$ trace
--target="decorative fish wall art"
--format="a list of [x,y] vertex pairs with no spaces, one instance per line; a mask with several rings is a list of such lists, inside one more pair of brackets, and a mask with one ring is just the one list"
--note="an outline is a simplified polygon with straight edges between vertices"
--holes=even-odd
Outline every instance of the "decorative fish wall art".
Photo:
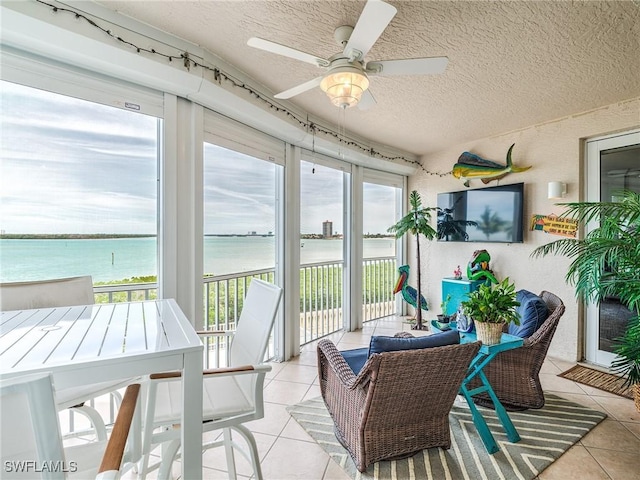
[[523,167],[517,167],[512,164],[512,150],[515,144],[512,144],[507,153],[506,160],[506,166],[489,160],[484,159],[477,155],[469,152],[463,152],[458,159],[457,163],[453,166],[452,175],[457,178],[466,178],[464,185],[468,187],[471,179],[480,179],[485,185],[493,180],[498,180],[510,173],[522,172],[531,168],[531,166]]

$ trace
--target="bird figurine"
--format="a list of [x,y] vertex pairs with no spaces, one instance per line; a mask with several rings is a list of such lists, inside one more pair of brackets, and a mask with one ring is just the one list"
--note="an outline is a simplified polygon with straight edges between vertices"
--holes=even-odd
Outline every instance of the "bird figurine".
[[[401,292],[403,298],[407,303],[417,309],[417,290],[413,287],[407,284],[410,269],[408,265],[403,265],[398,268],[400,275],[393,292],[394,294]],[[428,305],[425,297],[421,295],[421,310],[428,310]]]

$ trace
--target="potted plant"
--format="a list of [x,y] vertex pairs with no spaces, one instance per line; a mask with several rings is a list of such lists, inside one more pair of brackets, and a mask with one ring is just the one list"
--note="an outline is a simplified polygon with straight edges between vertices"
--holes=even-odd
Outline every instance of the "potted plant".
[[416,310],[416,323],[412,328],[419,330],[423,330],[422,315],[422,309],[416,305],[426,306],[426,301],[422,302],[421,285],[421,268],[420,245],[420,234],[430,240],[434,239],[437,235],[437,231],[433,229],[429,223],[431,218],[431,211],[437,209],[433,207],[423,207],[419,193],[415,189],[409,194],[410,208],[409,212],[394,225],[388,229],[388,232],[394,233],[396,238],[400,238],[407,233],[415,236],[416,240],[417,274],[417,285],[415,301],[409,302]]
[[437,315],[438,328],[448,328],[450,320],[450,315],[447,314],[448,303],[452,299],[451,294],[448,294],[444,300],[440,304],[441,312],[443,313]]
[[468,294],[467,299],[461,303],[464,313],[475,321],[477,339],[488,345],[500,343],[502,333],[504,325],[513,322],[519,326],[520,320],[519,315],[514,308],[521,304],[516,300],[515,284],[510,282],[508,277],[494,286],[492,283],[480,285],[478,289]]
[[625,334],[619,340],[615,353],[620,356],[611,364],[614,371],[623,375],[627,385],[634,385],[636,408],[640,411],[640,339],[638,320],[638,313],[640,306],[640,217],[640,194],[625,189],[617,195],[619,202],[579,202],[558,204],[567,208],[562,217],[570,217],[584,224],[594,221],[599,222],[599,227],[592,230],[582,239],[564,238],[539,247],[532,252],[532,256],[544,256],[550,254],[562,255],[573,259],[565,277],[567,282],[575,286],[577,296],[586,302],[591,301],[599,303],[609,297],[618,298],[623,305],[636,314],[628,323]]
[[640,411],[640,317],[636,316],[629,323],[624,335],[618,341],[618,345],[615,351],[618,356],[611,364],[611,368],[615,373],[623,375],[626,379],[624,386],[633,386],[636,410]]

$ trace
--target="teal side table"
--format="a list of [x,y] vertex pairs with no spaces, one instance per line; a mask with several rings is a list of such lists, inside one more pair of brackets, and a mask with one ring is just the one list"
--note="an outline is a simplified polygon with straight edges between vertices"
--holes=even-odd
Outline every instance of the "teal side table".
[[[496,453],[499,449],[498,445],[485,420],[473,401],[472,397],[480,393],[486,392],[492,400],[496,414],[510,442],[515,443],[520,441],[520,437],[506,410],[499,400],[483,371],[486,365],[492,361],[499,352],[518,348],[523,345],[523,338],[503,333],[499,344],[491,345],[482,345],[478,353],[469,366],[468,372],[460,388],[460,394],[464,396],[470,409],[473,422],[489,454]],[[460,343],[468,343],[477,341],[476,333],[460,333]],[[468,388],[469,383],[476,377],[480,380],[480,386],[472,389]],[[433,320],[430,327],[433,332],[441,332]],[[451,328],[455,328],[455,322],[451,322]]]
[[444,301],[447,297],[447,295],[451,295],[451,299],[449,300],[445,314],[448,315],[452,315],[456,313],[461,302],[467,299],[467,295],[471,292],[477,290],[485,281],[481,280],[455,279],[454,277],[442,278],[442,300]]

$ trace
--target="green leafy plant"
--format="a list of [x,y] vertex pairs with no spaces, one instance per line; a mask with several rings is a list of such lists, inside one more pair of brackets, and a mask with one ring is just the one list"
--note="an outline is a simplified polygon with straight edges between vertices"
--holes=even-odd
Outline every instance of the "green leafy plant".
[[447,316],[446,312],[448,307],[448,304],[452,297],[451,294],[447,294],[446,298],[440,303],[440,305],[441,311],[444,316]]
[[517,325],[521,324],[519,315],[514,309],[521,304],[516,299],[515,284],[510,282],[508,277],[494,286],[492,283],[480,285],[478,289],[468,294],[467,299],[461,303],[465,315],[470,316],[475,322],[498,323],[509,323],[513,322]]
[[619,344],[616,350],[618,357],[612,362],[611,367],[614,372],[623,375],[626,379],[624,386],[636,385],[640,385],[640,317],[636,316],[630,320],[624,335],[618,339]]
[[615,353],[620,356],[612,363],[612,368],[626,377],[626,384],[640,384],[640,337],[637,313],[640,306],[640,194],[627,190],[615,193],[621,200],[617,202],[581,202],[558,204],[567,208],[562,216],[576,219],[579,223],[599,222],[599,226],[590,231],[584,239],[561,239],[539,247],[532,252],[532,256],[560,255],[573,259],[565,277],[567,283],[575,286],[577,296],[583,300],[599,303],[609,297],[616,297],[630,310],[637,314],[629,323],[625,333],[619,340]]
[[394,225],[389,228],[388,232],[393,233],[397,239],[408,233],[415,236],[416,242],[417,272],[417,301],[415,306],[416,310],[416,325],[412,328],[423,330],[422,317],[422,309],[420,308],[421,298],[421,268],[420,245],[420,234],[430,240],[434,239],[438,233],[430,226],[431,215],[431,211],[436,210],[436,207],[423,207],[420,195],[415,189],[410,194],[409,200],[410,204],[410,211]]

